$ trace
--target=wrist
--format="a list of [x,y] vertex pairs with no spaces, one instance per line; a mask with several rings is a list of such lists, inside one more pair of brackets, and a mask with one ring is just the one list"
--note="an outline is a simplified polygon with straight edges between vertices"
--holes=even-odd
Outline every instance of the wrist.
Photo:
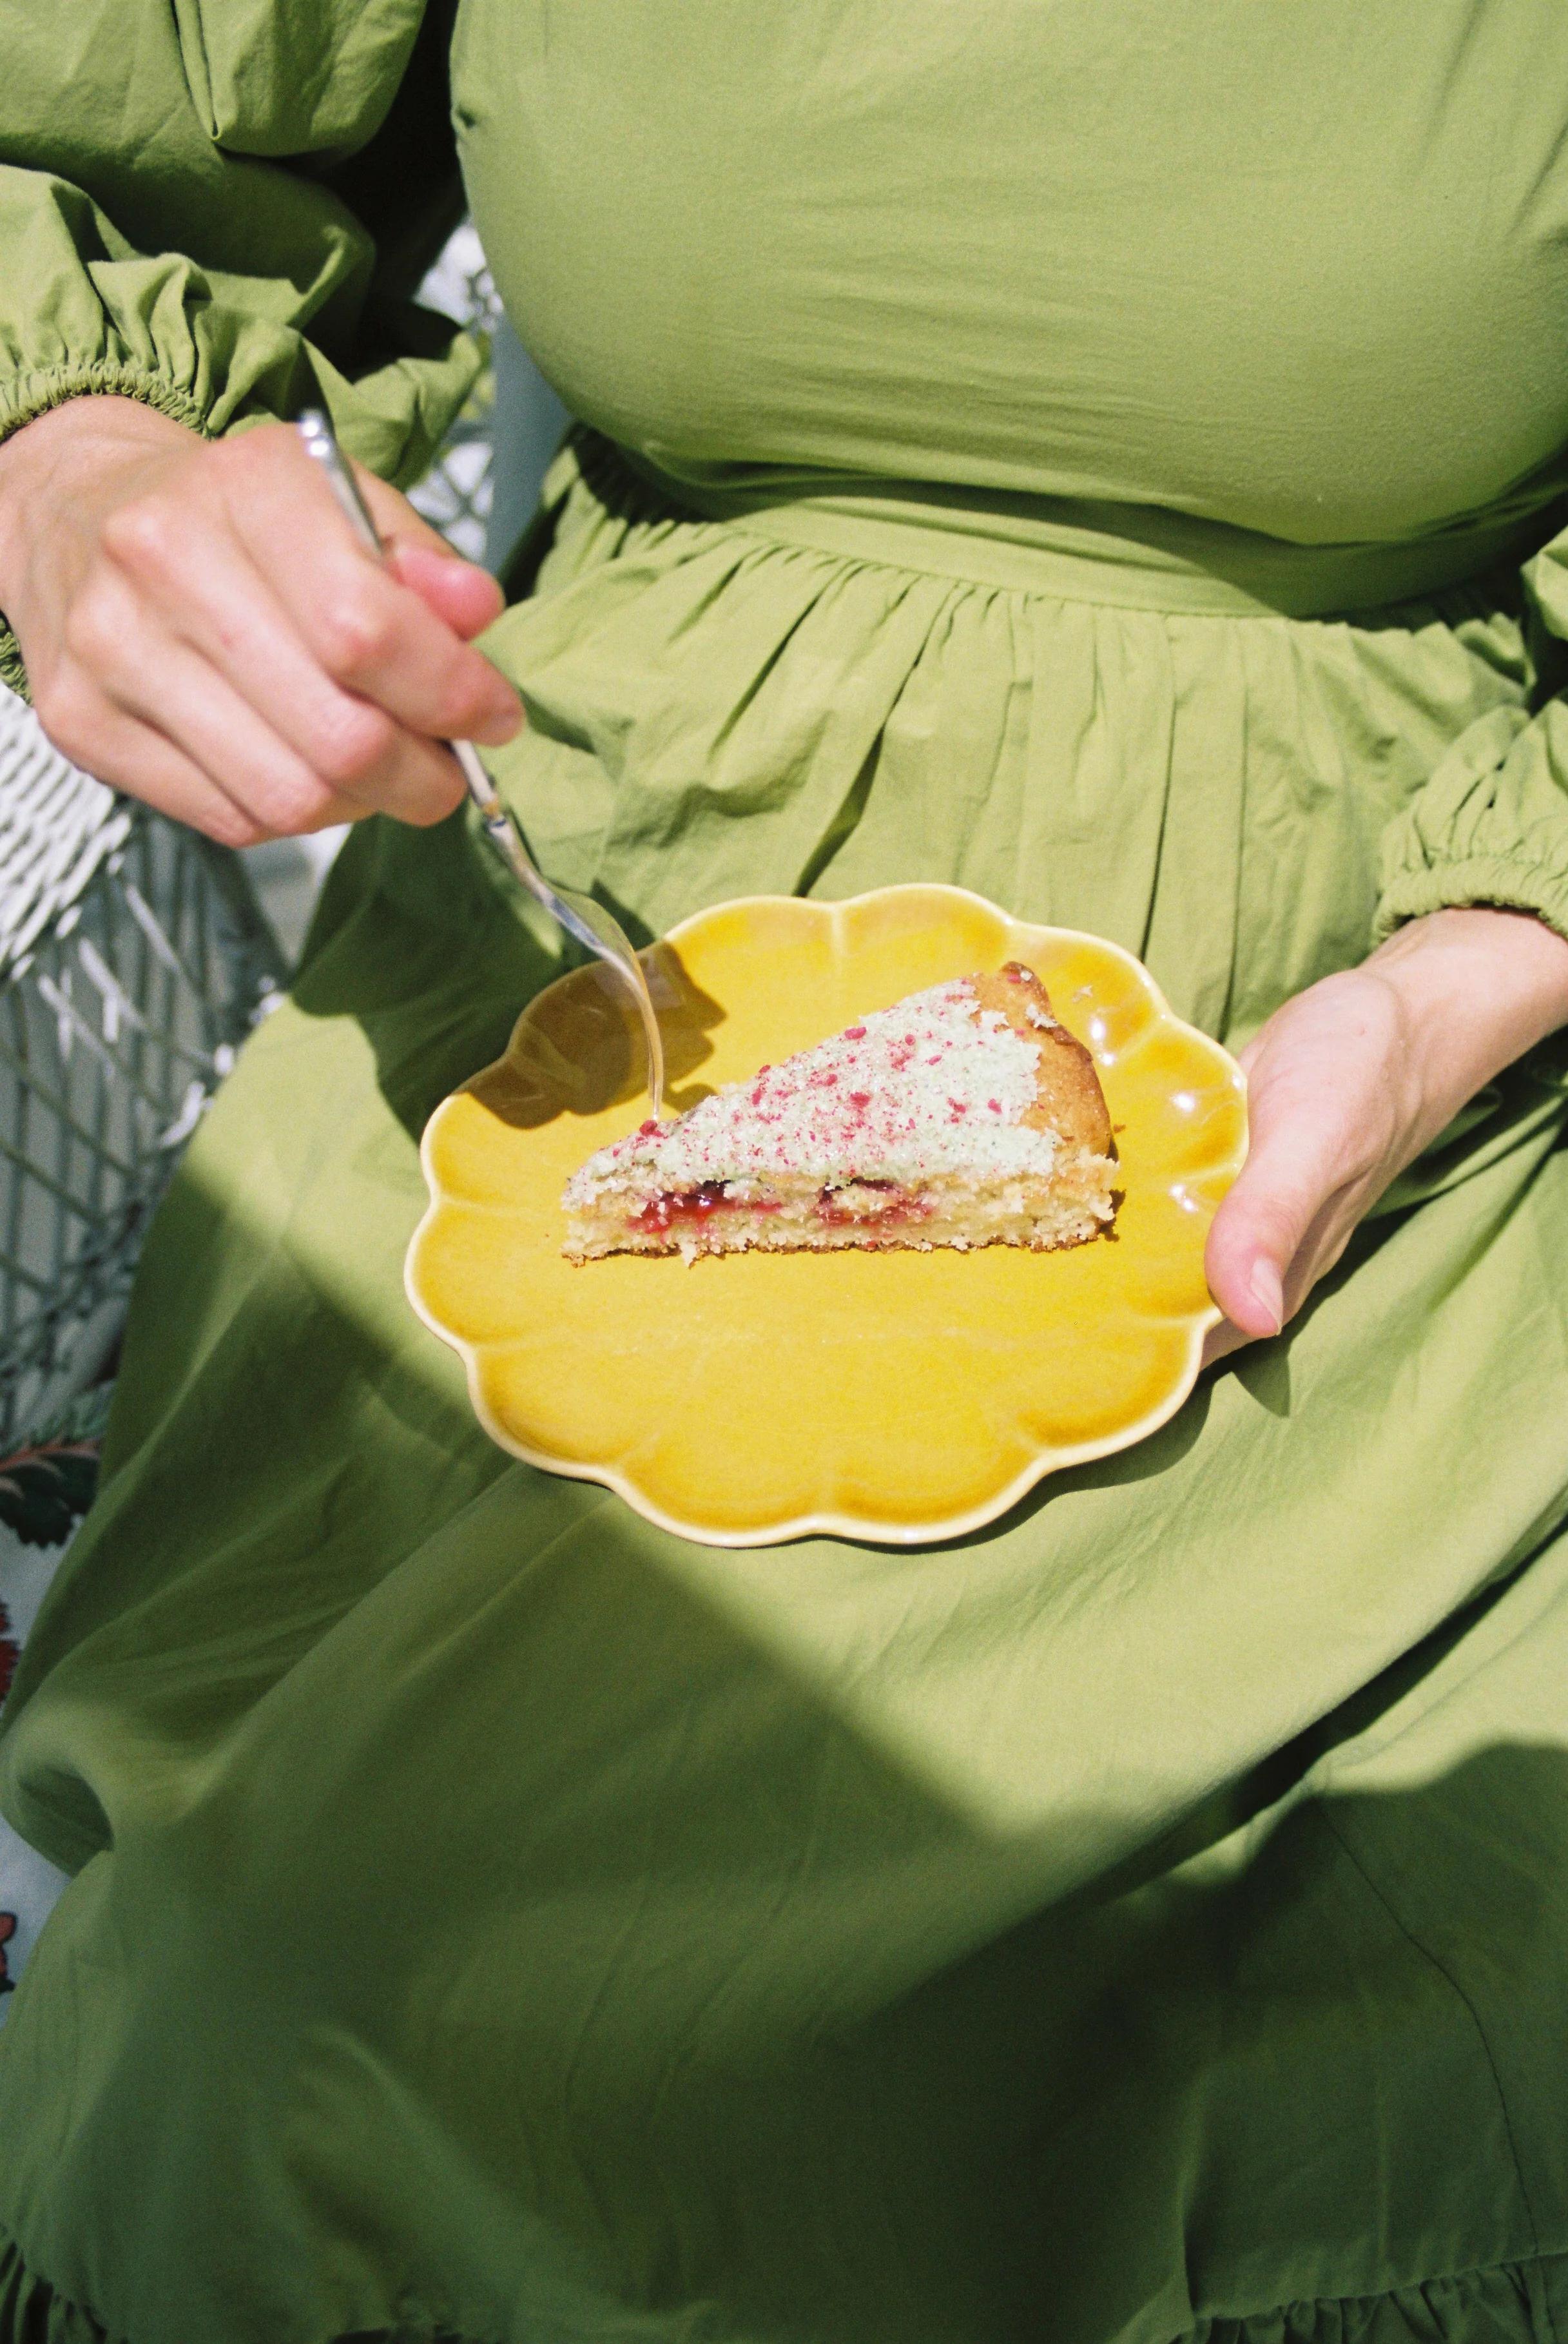
[[89,394],[72,398],[31,420],[0,444],[0,607],[14,622],[25,596],[25,577],[39,543],[58,529],[64,516],[94,502],[105,479],[190,446],[200,435],[141,401],[122,396]]
[[1366,967],[1392,987],[1408,1022],[1413,1048],[1454,1093],[1454,1111],[1479,1088],[1568,1020],[1568,941],[1533,914],[1500,907],[1466,906],[1444,909],[1406,923],[1371,956]]

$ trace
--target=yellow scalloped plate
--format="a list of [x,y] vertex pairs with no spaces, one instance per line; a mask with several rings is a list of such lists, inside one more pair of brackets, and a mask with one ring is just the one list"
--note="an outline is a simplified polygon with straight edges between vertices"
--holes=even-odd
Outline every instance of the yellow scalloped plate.
[[541,1468],[607,1484],[652,1521],[711,1545],[755,1545],[817,1532],[907,1544],[949,1538],[989,1522],[1050,1471],[1128,1447],[1166,1421],[1193,1386],[1205,1330],[1218,1319],[1201,1273],[1206,1228],[1247,1147],[1243,1077],[1222,1048],[1174,1016],[1145,969],[1125,950],[1084,934],[1027,925],[957,888],[910,884],[835,904],[760,896],[700,913],[645,956],[659,993],[675,1111],[918,989],[1017,957],[1038,972],[1059,1016],[1093,1051],[1117,1132],[1125,1183],[1114,1236],[1067,1251],[754,1253],[700,1260],[622,1256],[573,1268],[561,1258],[563,1184],[588,1155],[644,1117],[639,1050],[619,1001],[592,969],[568,975],[530,1005],[504,1056],[440,1106],[426,1129],[422,1155],[431,1203],[410,1248],[406,1284],[416,1310],[465,1359],[475,1413],[500,1446]]

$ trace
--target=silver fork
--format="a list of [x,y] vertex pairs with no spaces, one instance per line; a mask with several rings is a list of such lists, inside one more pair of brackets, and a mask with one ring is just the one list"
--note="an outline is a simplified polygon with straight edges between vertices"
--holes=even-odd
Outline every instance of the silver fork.
[[[663,1058],[657,1016],[644,971],[618,921],[590,895],[549,884],[529,856],[513,816],[499,796],[471,743],[457,740],[450,743],[489,839],[515,879],[574,940],[599,957],[628,988],[639,1012],[646,1043],[648,1086],[653,1116],[661,1115],[663,1086]],[[310,409],[298,417],[298,429],[307,452],[321,466],[338,502],[365,551],[383,561],[386,550],[324,411]]]

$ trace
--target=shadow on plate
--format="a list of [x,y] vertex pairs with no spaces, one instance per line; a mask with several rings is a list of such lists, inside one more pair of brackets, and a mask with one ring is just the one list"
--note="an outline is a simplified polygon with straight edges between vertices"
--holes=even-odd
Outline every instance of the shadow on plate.
[[[520,1017],[503,1056],[463,1086],[500,1119],[515,1128],[538,1128],[564,1113],[588,1117],[636,1095],[645,1085],[644,1056],[635,1018],[623,991],[608,969],[596,965],[573,971],[537,996]],[[686,1080],[713,1054],[708,1035],[724,1021],[723,1008],[693,982],[674,946],[663,943],[644,956],[666,1053],[666,1108],[681,1114],[713,1094],[712,1086]]]

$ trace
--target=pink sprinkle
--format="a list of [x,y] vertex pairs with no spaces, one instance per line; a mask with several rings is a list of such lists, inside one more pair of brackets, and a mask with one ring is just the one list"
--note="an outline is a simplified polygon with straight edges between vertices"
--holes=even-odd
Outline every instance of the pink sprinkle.
[[661,1126],[657,1119],[650,1117],[642,1123],[639,1128],[638,1137],[653,1137],[658,1135],[661,1129]]
[[1000,1101],[996,1098],[990,1098],[987,1103],[991,1111],[997,1113],[1002,1112]]
[[866,1027],[863,1025],[856,1025],[845,1029],[845,1039],[858,1040],[865,1037]]
[[870,1094],[863,1092],[856,1092],[849,1095],[850,1104],[856,1108],[862,1110],[868,1108],[871,1103]]

